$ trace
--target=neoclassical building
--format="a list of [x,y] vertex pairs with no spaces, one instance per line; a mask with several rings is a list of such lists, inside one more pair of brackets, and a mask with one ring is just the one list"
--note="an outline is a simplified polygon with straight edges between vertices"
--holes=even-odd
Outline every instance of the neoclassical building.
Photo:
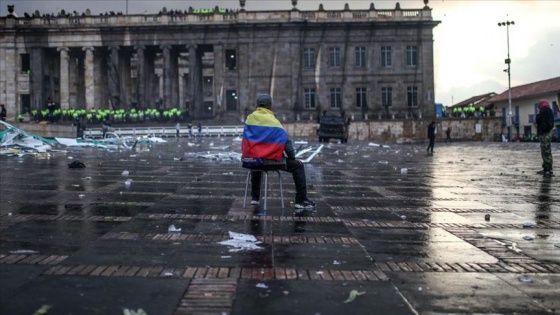
[[193,119],[242,119],[254,106],[254,101],[259,93],[270,93],[275,101],[275,112],[284,120],[311,119],[324,112],[342,112],[357,119],[414,118],[435,116],[434,95],[433,28],[440,23],[433,20],[427,0],[419,3],[419,9],[401,9],[399,4],[392,10],[377,10],[372,2],[368,10],[351,10],[348,5],[337,11],[324,10],[322,5],[315,11],[302,11],[297,8],[297,0],[292,1],[293,9],[282,11],[244,11],[245,0],[240,0],[240,8],[230,9],[170,11],[140,15],[111,14],[93,15],[88,12],[67,14],[43,15],[38,12],[22,17],[12,5],[8,14],[0,19],[0,103],[6,104],[9,118],[34,109],[44,109],[49,97],[63,109],[74,108],[92,109],[169,108],[187,109]]

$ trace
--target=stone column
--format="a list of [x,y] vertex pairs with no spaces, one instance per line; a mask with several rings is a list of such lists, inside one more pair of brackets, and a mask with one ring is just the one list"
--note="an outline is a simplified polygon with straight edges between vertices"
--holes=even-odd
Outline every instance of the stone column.
[[83,51],[85,51],[85,89],[86,109],[89,111],[96,107],[95,100],[95,90],[94,83],[95,85],[94,74],[94,47],[82,47]]
[[163,60],[163,108],[166,109],[172,107],[172,78],[171,74],[172,70],[171,51],[172,46],[168,45],[161,45]]
[[191,112],[194,118],[199,118],[202,113],[202,102],[203,98],[202,91],[202,77],[201,56],[199,56],[197,51],[196,46],[192,45],[188,46],[189,56],[189,70],[190,92],[190,100]]
[[146,75],[145,52],[145,46],[134,46],[137,53],[137,63],[136,67],[137,73],[136,96],[138,108],[146,108]]
[[30,75],[31,83],[31,87],[30,91],[31,97],[31,106],[30,110],[43,109],[44,104],[47,98],[45,95],[44,82],[43,75],[44,77],[45,61],[44,52],[43,48],[33,48],[31,51],[31,77]]
[[60,52],[60,77],[59,81],[60,87],[60,109],[69,109],[69,83],[70,85],[69,78],[69,56],[68,51],[70,50],[66,47],[60,47],[56,49]]
[[225,93],[226,89],[224,77],[225,67],[225,53],[223,45],[217,45],[213,46],[214,56],[214,79],[213,81],[214,85],[213,90],[217,107],[218,112],[223,113],[227,110],[227,106],[226,102]]
[[108,79],[109,95],[109,100],[113,108],[113,109],[117,109],[122,108],[120,90],[121,85],[120,81],[119,68],[119,47],[113,46],[109,48],[110,52],[108,60],[108,68],[107,75]]

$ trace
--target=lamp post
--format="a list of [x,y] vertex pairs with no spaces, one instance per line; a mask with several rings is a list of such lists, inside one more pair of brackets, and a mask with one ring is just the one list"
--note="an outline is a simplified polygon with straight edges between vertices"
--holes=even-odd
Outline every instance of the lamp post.
[[508,98],[509,110],[506,122],[508,129],[508,140],[511,140],[511,129],[513,113],[512,114],[511,91],[511,61],[509,51],[509,27],[510,25],[514,25],[514,21],[505,21],[507,22],[502,22],[498,23],[498,26],[506,26],[507,38],[507,59],[505,59],[505,63],[507,64],[507,71],[506,69],[508,76]]

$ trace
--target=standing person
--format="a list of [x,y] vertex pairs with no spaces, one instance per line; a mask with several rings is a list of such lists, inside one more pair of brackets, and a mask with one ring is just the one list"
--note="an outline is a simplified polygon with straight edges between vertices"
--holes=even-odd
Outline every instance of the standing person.
[[105,121],[107,120],[103,120],[102,123],[102,138],[105,139],[106,137],[106,135],[109,129],[109,126],[107,122]]
[[192,124],[190,123],[188,123],[189,137],[190,138],[192,138],[193,137]]
[[4,104],[0,104],[0,120],[4,121],[6,120],[7,112]]
[[80,138],[83,139],[84,137],[84,132],[86,129],[86,128],[85,124],[82,123],[82,119],[83,118],[79,117],[74,121],[73,125],[77,127],[76,134],[76,138]]
[[451,130],[452,130],[450,126],[446,129],[446,132],[445,130],[446,136],[445,142],[446,144],[448,140],[451,144],[452,141],[451,140],[450,133],[451,135]]
[[50,123],[53,124],[54,122],[54,113],[56,105],[51,99],[50,96],[47,101],[47,107],[49,118]]
[[202,126],[200,121],[198,124],[198,135],[201,136],[202,130]]
[[543,162],[542,165],[543,170],[536,173],[547,177],[553,177],[553,162],[551,150],[551,142],[552,138],[551,131],[554,127],[554,115],[551,108],[548,100],[543,99],[538,102],[538,113],[536,117],[537,130],[537,134],[539,138],[540,144],[541,154]]
[[180,124],[178,121],[175,126],[176,132],[176,137],[179,137],[180,135]]
[[436,126],[435,121],[432,121],[428,126],[428,134],[429,144],[427,148],[427,151],[433,153],[434,144],[435,140],[435,136]]
[[[242,154],[244,162],[244,166],[251,168],[247,161],[250,160],[258,166],[267,167],[275,167],[292,174],[296,189],[295,212],[299,215],[305,214],[310,209],[315,208],[315,203],[307,198],[306,178],[304,164],[295,158],[295,151],[287,133],[272,111],[272,98],[267,94],[260,94],[257,99],[255,111],[248,116],[245,123],[242,140]],[[261,172],[252,172],[251,177],[251,205],[259,205],[260,196]]]

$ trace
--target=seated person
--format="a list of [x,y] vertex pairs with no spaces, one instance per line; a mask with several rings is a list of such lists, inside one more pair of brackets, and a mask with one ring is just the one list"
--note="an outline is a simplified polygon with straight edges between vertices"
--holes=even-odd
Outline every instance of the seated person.
[[[280,122],[276,118],[272,110],[272,98],[267,94],[262,94],[258,96],[256,104],[256,110],[247,117],[244,128],[242,140],[242,154],[245,167],[251,168],[278,169],[291,173],[293,177],[296,190],[295,207],[296,214],[306,213],[306,211],[315,207],[315,203],[307,199],[306,178],[304,164],[300,161],[295,159],[295,151],[286,131],[283,128]],[[251,177],[251,187],[252,205],[258,205],[260,198],[260,186],[262,174],[259,172],[252,172]]]

